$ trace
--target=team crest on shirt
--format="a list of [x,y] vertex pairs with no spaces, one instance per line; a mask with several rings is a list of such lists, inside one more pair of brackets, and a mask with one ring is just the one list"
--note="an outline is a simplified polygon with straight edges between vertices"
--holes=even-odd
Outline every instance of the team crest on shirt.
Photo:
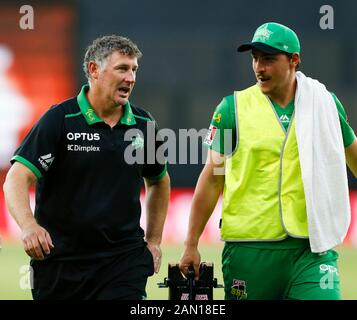
[[90,121],[94,121],[95,120],[94,111],[93,109],[88,109],[85,114],[86,114]]
[[143,149],[144,147],[144,140],[138,132],[137,134],[135,137],[134,136],[131,144],[136,150],[139,149]]
[[213,120],[217,122],[218,123],[220,123],[221,119],[221,113],[218,113],[218,115],[215,111],[213,115]]
[[237,300],[247,299],[246,285],[246,282],[242,280],[237,279],[233,279],[233,284],[231,288],[231,293],[233,297]]
[[204,140],[204,143],[209,146],[211,146],[217,131],[217,127],[211,124]]

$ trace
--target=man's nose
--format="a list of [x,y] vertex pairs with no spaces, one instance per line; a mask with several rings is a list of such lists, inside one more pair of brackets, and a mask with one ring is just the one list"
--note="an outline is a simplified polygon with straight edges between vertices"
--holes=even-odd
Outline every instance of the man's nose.
[[265,65],[261,59],[257,58],[255,62],[255,68],[256,72],[261,72],[265,70]]
[[125,81],[130,82],[130,83],[135,82],[136,78],[136,75],[134,71],[128,71],[125,78]]

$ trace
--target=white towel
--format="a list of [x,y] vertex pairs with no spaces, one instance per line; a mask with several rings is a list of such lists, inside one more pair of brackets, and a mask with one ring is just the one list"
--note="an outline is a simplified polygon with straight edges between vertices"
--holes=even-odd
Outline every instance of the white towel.
[[301,72],[297,72],[297,89],[295,99],[296,131],[300,163],[305,194],[311,252],[322,252],[332,248],[341,243],[345,237],[350,223],[350,211],[348,185],[343,139],[337,109],[333,98],[324,85],[317,81],[306,76]]

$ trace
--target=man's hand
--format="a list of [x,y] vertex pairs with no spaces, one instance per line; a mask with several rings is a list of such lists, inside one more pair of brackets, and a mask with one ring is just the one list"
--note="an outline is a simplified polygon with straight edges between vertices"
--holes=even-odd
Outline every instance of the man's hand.
[[216,205],[220,195],[224,188],[225,178],[224,174],[225,156],[213,150],[209,149],[206,162],[198,180],[193,197],[190,214],[187,235],[185,242],[185,250],[180,260],[179,267],[182,273],[186,275],[189,267],[191,264],[193,266],[195,273],[195,280],[199,280],[200,253],[199,255],[198,247],[199,239],[203,232],[208,220],[212,213]]
[[148,242],[147,245],[147,246],[151,253],[153,257],[154,265],[154,269],[155,273],[158,273],[160,269],[161,263],[162,253],[159,245],[155,244],[152,244]]
[[45,254],[48,255],[54,247],[50,236],[47,231],[36,222],[32,210],[30,206],[29,191],[30,186],[34,184],[37,180],[37,178],[31,170],[20,162],[15,162],[12,166],[7,174],[3,188],[7,207],[10,213],[15,220],[22,231],[22,239],[25,252],[32,258],[42,260]]
[[39,260],[43,260],[45,254],[48,255],[54,247],[50,236],[48,232],[42,227],[35,222],[34,222],[22,228],[22,239],[24,247],[25,252],[32,258]]
[[180,260],[179,265],[180,271],[185,275],[187,275],[189,266],[193,266],[195,273],[195,280],[199,280],[199,269],[201,258],[198,250],[196,246],[187,246]]

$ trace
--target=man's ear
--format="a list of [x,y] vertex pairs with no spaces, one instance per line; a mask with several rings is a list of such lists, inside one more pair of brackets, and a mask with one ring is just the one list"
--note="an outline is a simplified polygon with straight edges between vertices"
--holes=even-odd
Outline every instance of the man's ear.
[[301,61],[300,60],[300,55],[297,53],[293,53],[291,57],[291,61],[295,68],[299,65]]
[[90,78],[94,79],[98,79],[99,71],[100,71],[100,67],[95,61],[91,61],[89,62],[88,63],[88,72],[90,76]]

